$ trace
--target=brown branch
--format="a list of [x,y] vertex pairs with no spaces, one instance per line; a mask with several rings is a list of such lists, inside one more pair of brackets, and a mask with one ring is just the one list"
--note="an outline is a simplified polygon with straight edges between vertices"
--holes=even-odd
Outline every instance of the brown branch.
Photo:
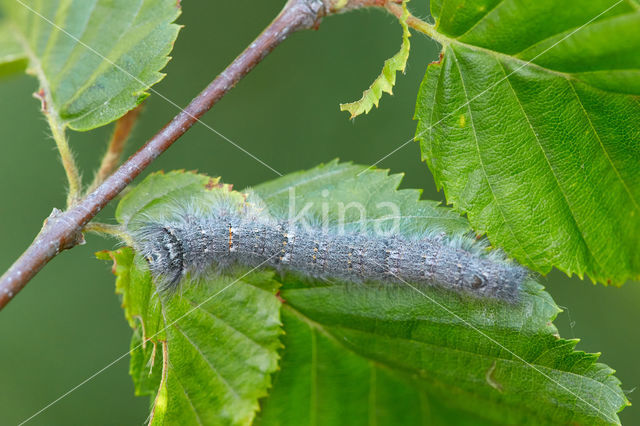
[[119,164],[121,160],[125,145],[138,118],[143,106],[143,103],[126,114],[117,121],[111,138],[109,142],[107,150],[102,160],[93,182],[87,191],[88,194],[101,184],[116,168]]
[[0,279],[0,310],[50,261],[62,251],[84,243],[83,228],[104,206],[126,187],[156,158],[165,151],[194,124],[206,112],[216,103],[279,44],[295,32],[306,29],[316,28],[324,16],[361,7],[383,6],[388,2],[396,2],[401,0],[288,0],[282,11],[246,50],[242,53],[174,118],[101,184],[75,205],[65,212],[55,209],[45,223],[42,229],[31,245]]

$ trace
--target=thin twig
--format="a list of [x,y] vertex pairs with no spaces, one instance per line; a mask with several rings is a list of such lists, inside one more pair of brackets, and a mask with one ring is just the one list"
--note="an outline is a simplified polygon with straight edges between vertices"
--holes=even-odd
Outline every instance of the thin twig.
[[282,11],[246,50],[242,53],[174,118],[100,185],[66,212],[55,209],[32,244],[0,279],[0,310],[50,261],[62,251],[84,243],[82,231],[86,224],[111,200],[137,177],[151,162],[165,151],[192,126],[206,112],[216,103],[278,45],[293,33],[306,29],[316,28],[324,16],[334,13],[340,13],[358,7],[382,7],[388,2],[398,2],[398,0],[288,0]]
[[117,121],[111,138],[109,142],[107,150],[102,160],[99,168],[95,175],[94,180],[87,190],[87,194],[91,192],[101,184],[117,167],[120,163],[125,146],[127,141],[143,107],[143,103],[126,114]]

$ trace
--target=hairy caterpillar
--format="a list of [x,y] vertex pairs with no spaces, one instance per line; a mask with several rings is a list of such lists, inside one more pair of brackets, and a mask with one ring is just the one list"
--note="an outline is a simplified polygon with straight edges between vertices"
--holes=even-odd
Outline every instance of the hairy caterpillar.
[[153,277],[161,291],[175,290],[185,276],[197,278],[211,272],[223,272],[234,265],[253,267],[271,267],[282,272],[295,272],[312,278],[355,283],[369,282],[422,284],[470,294],[475,296],[517,302],[520,286],[528,274],[525,268],[508,260],[500,251],[488,252],[485,243],[468,236],[449,239],[444,233],[430,232],[416,239],[401,235],[379,235],[346,230],[335,227],[311,226],[274,218],[259,209],[244,208],[238,209],[223,202],[206,211],[192,207],[180,207],[181,212],[166,220],[147,218],[132,234],[135,249],[146,258]]

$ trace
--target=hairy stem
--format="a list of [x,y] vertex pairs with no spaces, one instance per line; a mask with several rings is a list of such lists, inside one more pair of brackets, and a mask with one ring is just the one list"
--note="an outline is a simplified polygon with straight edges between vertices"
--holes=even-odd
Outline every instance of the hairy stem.
[[317,27],[324,16],[349,10],[359,7],[385,6],[388,2],[397,2],[397,0],[326,0],[289,0],[276,18],[245,51],[241,54],[175,117],[101,184],[65,212],[55,209],[45,223],[41,231],[30,246],[0,279],[0,309],[7,305],[21,289],[52,259],[62,251],[73,247],[84,242],[82,231],[89,221],[111,200],[132,182],[151,162],[165,151],[192,126],[216,103],[278,45],[292,34],[298,31]]
[[59,125],[55,119],[53,119],[53,114],[47,113],[48,120],[52,133],[53,138],[55,142],[60,155],[61,161],[67,177],[68,184],[67,207],[71,207],[77,203],[81,197],[82,186],[82,182],[79,171],[74,158],[74,155],[68,143],[64,126]]
[[[435,26],[416,17],[410,14],[407,19],[407,23],[409,27],[414,29],[426,35],[442,44],[447,43],[445,42],[449,39],[437,32]],[[386,9],[400,19],[403,13],[403,8],[399,5],[393,2],[388,2],[385,6]]]
[[127,141],[142,109],[142,105],[140,105],[127,113],[116,122],[115,128],[100,166],[96,174],[92,183],[88,189],[87,194],[96,189],[116,168],[119,164]]
[[68,184],[67,207],[74,205],[81,198],[82,184],[81,177],[72,152],[68,143],[65,132],[65,124],[59,121],[59,117],[58,113],[55,109],[47,77],[43,70],[40,60],[34,53],[24,36],[18,29],[14,29],[14,34],[29,58],[29,65],[32,71],[37,77],[41,86],[40,90],[33,95],[40,100],[42,111],[45,115],[52,132],[52,136],[55,142],[61,157],[62,164],[67,177]]

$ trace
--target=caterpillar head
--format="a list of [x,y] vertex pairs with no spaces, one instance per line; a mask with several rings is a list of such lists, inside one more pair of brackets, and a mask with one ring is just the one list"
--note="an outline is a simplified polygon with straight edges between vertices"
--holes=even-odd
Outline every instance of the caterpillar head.
[[174,228],[168,225],[149,224],[141,227],[134,233],[133,238],[135,242],[134,247],[146,260],[154,280],[161,291],[174,290],[178,285],[185,273],[184,254],[184,249],[180,240],[177,236]]

